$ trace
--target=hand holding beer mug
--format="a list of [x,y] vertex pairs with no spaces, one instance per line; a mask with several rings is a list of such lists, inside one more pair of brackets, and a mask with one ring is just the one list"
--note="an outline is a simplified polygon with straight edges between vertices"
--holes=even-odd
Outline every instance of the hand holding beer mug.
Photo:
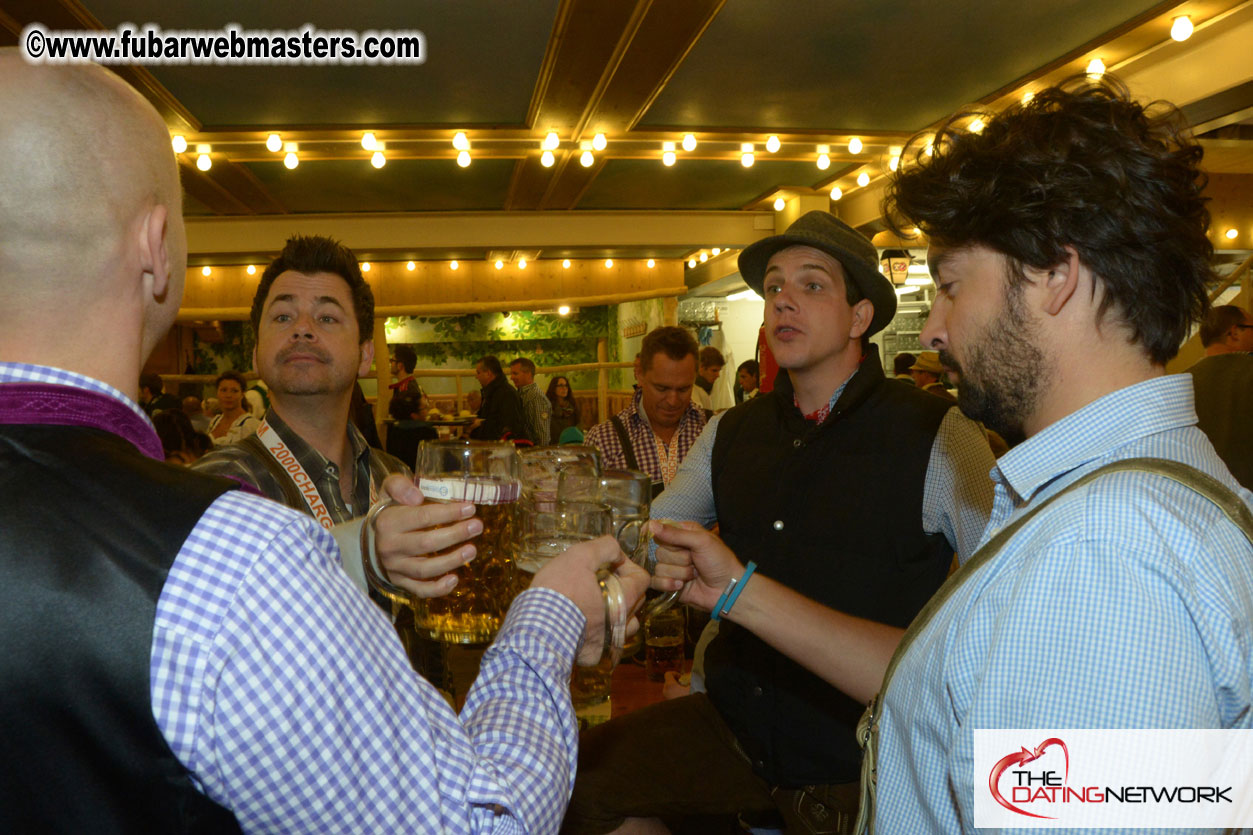
[[[426,503],[472,502],[482,532],[472,541],[478,558],[456,569],[457,581],[448,596],[424,599],[392,584],[368,558],[365,562],[369,583],[395,599],[402,599],[414,608],[416,631],[433,639],[450,643],[480,643],[492,640],[513,597],[511,566],[515,544],[514,510],[520,491],[517,456],[512,444],[471,441],[428,441],[419,446],[417,482]],[[372,508],[363,527],[363,555],[369,553],[368,538],[375,520],[387,502]]]

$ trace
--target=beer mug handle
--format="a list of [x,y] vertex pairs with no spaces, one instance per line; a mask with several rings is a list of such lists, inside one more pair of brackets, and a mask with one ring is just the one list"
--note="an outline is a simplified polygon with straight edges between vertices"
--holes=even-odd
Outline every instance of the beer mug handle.
[[401,604],[408,604],[412,601],[410,593],[391,583],[379,562],[374,545],[374,526],[376,518],[380,512],[395,503],[389,496],[375,503],[366,515],[360,530],[361,556],[364,573],[368,584],[393,602]]

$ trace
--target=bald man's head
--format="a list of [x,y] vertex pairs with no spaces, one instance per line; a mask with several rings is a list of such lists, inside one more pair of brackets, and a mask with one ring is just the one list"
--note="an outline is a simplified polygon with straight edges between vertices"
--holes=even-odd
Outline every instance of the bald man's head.
[[171,291],[181,295],[186,256],[177,168],[162,119],[145,99],[114,74],[96,65],[28,65],[14,48],[0,51],[0,159],[0,287],[16,313],[37,314],[61,298],[73,297],[81,303],[119,292],[117,283],[148,272],[142,228],[156,206],[164,206],[162,266],[169,267]]

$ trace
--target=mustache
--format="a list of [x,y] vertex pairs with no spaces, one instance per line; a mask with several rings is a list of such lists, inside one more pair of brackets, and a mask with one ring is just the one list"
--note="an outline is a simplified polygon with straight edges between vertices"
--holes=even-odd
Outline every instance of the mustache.
[[320,348],[309,345],[293,345],[281,350],[276,358],[279,362],[283,362],[292,355],[297,353],[312,356],[323,362],[330,362],[330,357],[328,353]]
[[938,352],[938,359],[941,365],[954,372],[961,373],[961,369],[960,365],[953,355],[945,349]]

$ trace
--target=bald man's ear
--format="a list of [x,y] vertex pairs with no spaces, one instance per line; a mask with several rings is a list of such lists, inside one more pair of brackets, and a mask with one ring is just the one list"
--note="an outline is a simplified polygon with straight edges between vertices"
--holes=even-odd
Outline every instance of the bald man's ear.
[[140,250],[141,268],[144,273],[152,276],[151,294],[158,301],[163,300],[169,289],[170,279],[170,261],[166,243],[166,234],[169,217],[167,207],[156,203],[144,218],[140,231]]

